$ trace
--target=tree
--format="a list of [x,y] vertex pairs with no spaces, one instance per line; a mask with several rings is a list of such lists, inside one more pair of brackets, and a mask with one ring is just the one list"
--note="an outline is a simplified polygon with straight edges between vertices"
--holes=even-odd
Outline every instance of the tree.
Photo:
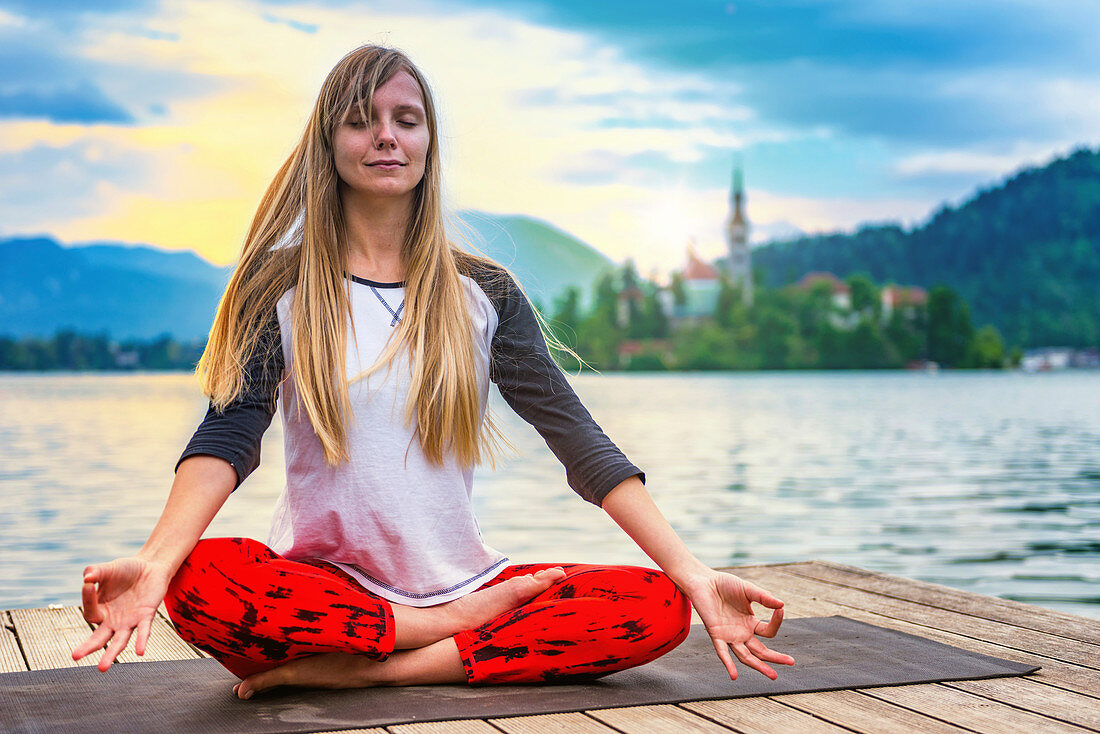
[[671,277],[669,288],[673,295],[674,303],[677,306],[685,306],[687,302],[687,297],[685,285],[682,274],[676,271]]
[[848,355],[850,366],[862,369],[878,369],[897,365],[900,360],[897,348],[892,346],[885,338],[877,322],[871,319],[863,319],[848,336]]
[[576,343],[578,329],[581,321],[580,302],[581,292],[576,286],[568,286],[564,292],[555,299],[551,326],[555,334],[562,342],[574,347]]
[[867,273],[858,273],[848,276],[845,283],[849,286],[852,311],[877,319],[881,310],[881,295],[880,291]]
[[736,363],[735,349],[727,333],[715,324],[706,323],[699,326],[682,330],[675,335],[673,341],[673,348],[676,364],[680,369],[699,370],[732,369]]
[[942,284],[933,288],[929,295],[928,304],[928,345],[929,359],[944,365],[953,366],[965,366],[974,332],[969,307],[956,291]]
[[669,335],[669,322],[661,303],[656,288],[650,288],[644,299],[637,321],[631,324],[630,334],[632,338],[663,338]]
[[985,325],[978,332],[972,343],[970,352],[968,356],[968,365],[977,368],[1003,368],[1006,360],[1005,348],[999,331],[993,325]]
[[597,279],[595,286],[595,297],[591,316],[599,321],[613,327],[617,324],[617,315],[618,293],[615,287],[612,273],[606,272]]
[[757,349],[760,356],[760,366],[765,369],[784,369],[791,366],[792,348],[798,336],[798,323],[790,313],[771,306],[764,306],[758,316]]
[[[581,321],[580,304],[580,290],[574,286],[569,286],[564,292],[555,299],[553,316],[548,325],[553,336],[559,343],[576,352],[578,348],[578,333]],[[554,354],[555,358],[565,370],[576,370],[580,366],[577,360],[573,355],[566,351],[558,349]]]

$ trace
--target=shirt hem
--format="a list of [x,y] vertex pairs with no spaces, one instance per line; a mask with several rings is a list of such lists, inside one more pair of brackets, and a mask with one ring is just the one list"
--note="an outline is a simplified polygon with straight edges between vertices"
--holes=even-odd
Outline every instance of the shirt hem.
[[429,592],[413,592],[397,588],[371,576],[354,564],[350,564],[327,559],[323,559],[345,571],[366,589],[391,602],[414,607],[425,607],[448,602],[466,595],[501,573],[509,564],[509,558],[503,557],[485,569],[463,581],[440,590]]

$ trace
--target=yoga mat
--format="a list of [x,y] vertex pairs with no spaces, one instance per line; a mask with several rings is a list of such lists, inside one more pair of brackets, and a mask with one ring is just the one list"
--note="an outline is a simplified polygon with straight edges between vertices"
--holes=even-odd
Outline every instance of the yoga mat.
[[796,666],[775,666],[780,678],[775,682],[738,662],[738,680],[730,681],[703,626],[693,626],[689,638],[674,651],[652,663],[580,684],[469,687],[462,685],[328,691],[284,689],[241,702],[230,690],[237,679],[211,659],[115,664],[106,675],[87,667],[0,674],[0,732],[65,732],[97,734],[107,731],[146,732],[301,732],[464,718],[484,718],[575,711],[622,706],[1020,675],[1039,668],[962,650],[920,637],[859,622],[840,616],[785,620],[778,636],[767,646],[795,657]]

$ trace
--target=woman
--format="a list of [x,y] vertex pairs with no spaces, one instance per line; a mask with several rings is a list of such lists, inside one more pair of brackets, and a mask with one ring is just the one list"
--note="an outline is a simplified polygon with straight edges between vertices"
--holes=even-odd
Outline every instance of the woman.
[[[506,269],[452,247],[443,234],[437,120],[430,89],[416,67],[400,51],[365,45],[342,58],[326,79],[303,137],[268,189],[253,222],[197,370],[211,407],[179,461],[167,507],[138,555],[85,569],[84,616],[99,627],[73,654],[75,660],[107,645],[97,667],[106,672],[134,634],[136,654],[143,654],[156,608],[163,599],[180,635],[211,654],[243,680],[234,689],[241,699],[276,686],[345,687],[461,682],[492,683],[590,678],[650,661],[674,648],[687,635],[691,602],[703,619],[731,678],[737,678],[730,648],[743,663],[775,679],[770,663],[794,664],[756,638],[775,636],[783,617],[782,602],[750,583],[706,567],[690,553],[649,498],[642,474],[594,423],[549,354],[537,317]],[[572,489],[607,512],[663,570],[577,564],[514,565],[483,542],[470,503],[472,467],[491,456],[497,434],[485,411],[489,381],[495,382],[509,405],[536,427],[565,466]],[[198,539],[227,497],[259,463],[260,438],[278,406],[284,423],[287,485],[276,512],[268,546],[249,539]],[[769,622],[756,619],[751,601],[774,609]]]

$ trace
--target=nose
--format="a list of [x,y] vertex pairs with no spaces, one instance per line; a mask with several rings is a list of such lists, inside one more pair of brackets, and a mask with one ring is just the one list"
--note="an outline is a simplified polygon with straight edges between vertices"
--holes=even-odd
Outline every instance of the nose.
[[377,149],[384,149],[388,147],[392,148],[396,147],[396,142],[392,126],[384,122],[379,122],[374,133],[374,144]]

